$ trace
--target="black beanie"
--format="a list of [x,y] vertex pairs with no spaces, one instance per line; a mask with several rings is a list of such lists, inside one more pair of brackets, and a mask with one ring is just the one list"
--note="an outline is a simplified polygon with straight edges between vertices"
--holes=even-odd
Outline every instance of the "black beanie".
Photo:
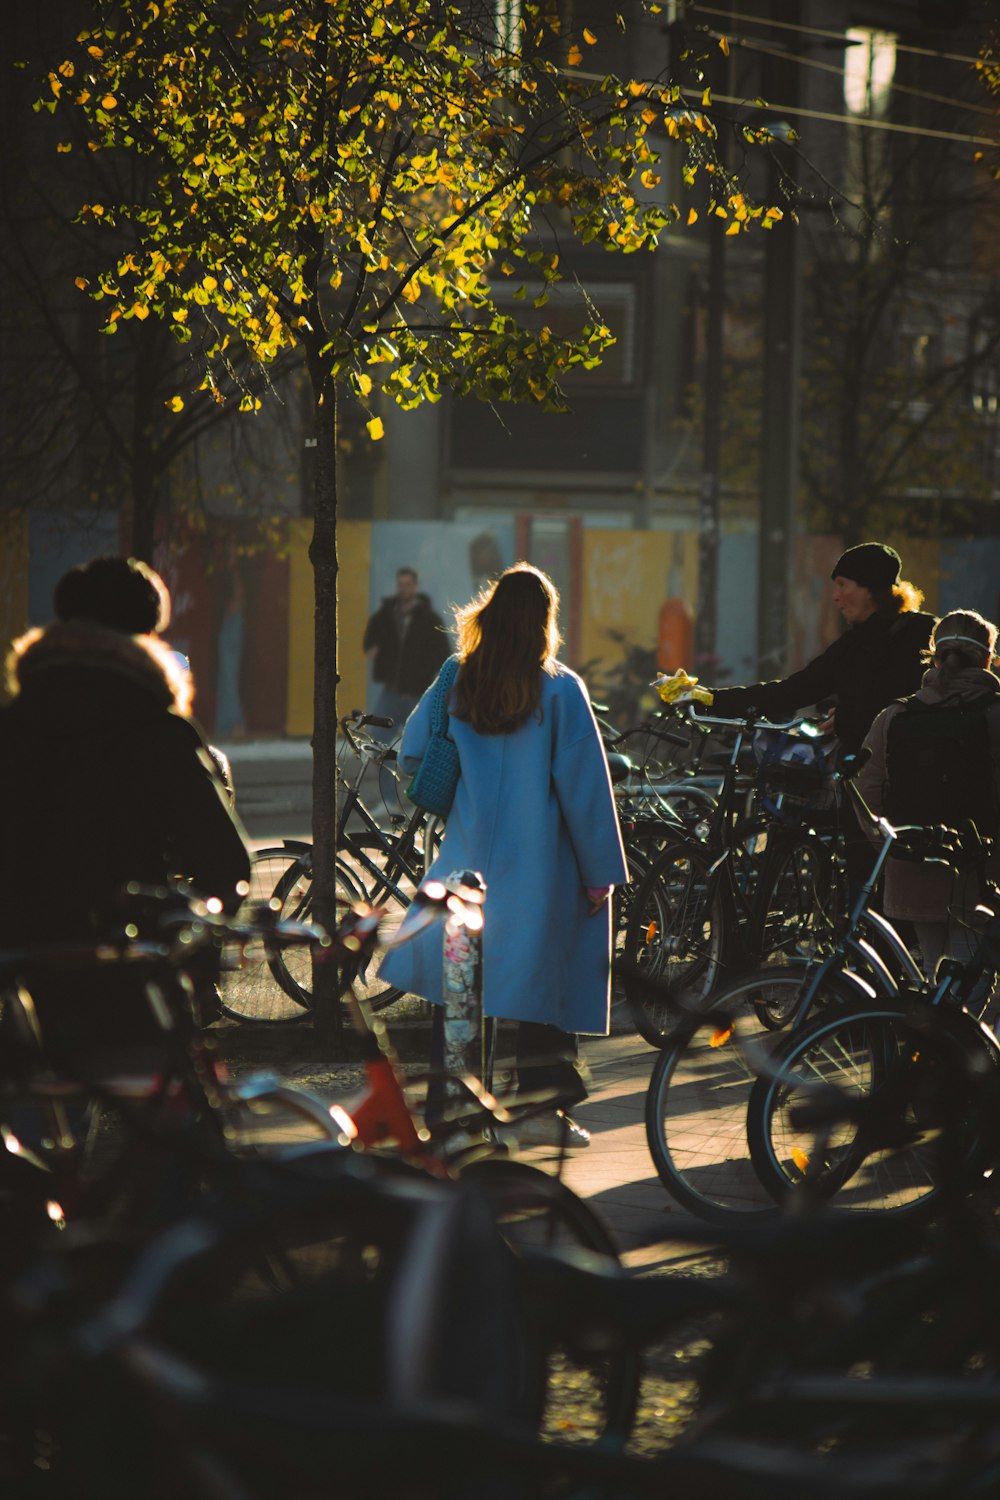
[[75,567],[62,577],[56,586],[53,602],[56,616],[61,620],[84,620],[130,634],[151,634],[167,628],[170,617],[170,596],[165,584],[154,570],[137,559],[106,555]]
[[833,568],[831,578],[841,577],[855,582],[871,590],[890,588],[899,580],[901,569],[901,560],[897,552],[886,544],[876,543],[868,543],[855,546],[844,552]]

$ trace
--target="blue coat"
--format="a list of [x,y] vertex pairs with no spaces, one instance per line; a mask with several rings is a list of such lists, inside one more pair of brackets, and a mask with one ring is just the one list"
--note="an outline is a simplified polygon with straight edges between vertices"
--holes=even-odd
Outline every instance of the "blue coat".
[[[484,938],[484,1009],[488,1016],[553,1024],[568,1032],[607,1034],[609,1022],[611,932],[609,903],[595,916],[590,915],[584,887],[622,884],[628,876],[606,761],[586,689],[577,675],[559,664],[553,677],[541,672],[541,710],[512,734],[483,735],[451,715],[449,731],[459,750],[461,776],[439,855],[426,878],[443,878],[464,868],[479,871],[487,883]],[[380,974],[405,990],[439,1003],[442,992],[442,929],[437,924],[385,958]],[[400,749],[400,765],[408,774],[418,766],[430,734],[430,687],[407,720]]]

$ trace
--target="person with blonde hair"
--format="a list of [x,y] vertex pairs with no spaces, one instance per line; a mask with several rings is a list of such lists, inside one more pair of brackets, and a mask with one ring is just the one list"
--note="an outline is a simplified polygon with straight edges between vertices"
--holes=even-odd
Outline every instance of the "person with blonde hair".
[[[992,670],[998,628],[972,609],[948,613],[936,624],[926,656],[928,664],[919,692],[887,707],[875,720],[864,743],[871,756],[857,778],[858,789],[871,811],[895,824],[960,826],[973,821],[982,837],[995,837],[1000,829],[1000,679]],[[978,867],[955,874],[945,865],[889,859],[886,866],[883,908],[890,920],[913,922],[926,974],[932,976],[942,955],[964,958],[970,953],[972,911],[983,893],[984,870]]]
[[712,712],[734,718],[753,709],[778,721],[819,702],[834,698],[833,727],[845,751],[857,751],[878,712],[902,694],[913,692],[921,685],[922,654],[930,638],[934,616],[922,611],[923,595],[911,582],[902,579],[899,553],[884,543],[868,542],[846,549],[831,569],[832,598],[849,628],[809,664],[783,679],[714,691]]
[[[587,691],[579,677],[559,662],[558,593],[546,573],[520,562],[456,613],[459,669],[449,697],[449,734],[457,746],[461,773],[441,849],[426,877],[430,880],[464,869],[479,871],[487,884],[483,954],[485,1015],[517,1022],[516,1051],[519,1092],[549,1091],[564,1109],[587,1096],[575,1064],[577,1033],[607,1034],[609,1027],[611,936],[609,898],[611,889],[628,878],[606,759]],[[442,935],[433,927],[387,957],[380,972],[394,984],[437,1003],[442,995]],[[548,1114],[523,1122],[520,1143],[587,1146],[590,1135],[555,1107]],[[430,739],[432,683],[406,723],[398,758],[405,772],[417,769]]]

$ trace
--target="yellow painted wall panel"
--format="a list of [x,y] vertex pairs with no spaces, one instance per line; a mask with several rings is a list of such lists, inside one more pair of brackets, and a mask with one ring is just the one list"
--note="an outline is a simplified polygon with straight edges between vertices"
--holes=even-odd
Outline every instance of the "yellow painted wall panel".
[[338,579],[338,669],[340,676],[338,715],[343,716],[354,708],[366,708],[366,665],[362,649],[362,640],[369,612],[369,589],[371,565],[371,523],[364,521],[340,522],[338,529],[338,549],[340,568]]
[[659,610],[673,588],[691,605],[697,594],[697,538],[694,532],[645,531],[594,529],[583,532],[583,593],[581,613],[581,662],[597,658],[609,666],[623,659],[626,644],[651,648],[656,646]]
[[[356,521],[338,524],[338,665],[341,677],[338,695],[338,716],[365,705],[365,663],[360,646],[368,609],[371,523]],[[311,735],[313,718],[314,596],[312,568],[308,554],[313,522],[307,519],[290,523],[289,639],[287,733],[294,735]]]

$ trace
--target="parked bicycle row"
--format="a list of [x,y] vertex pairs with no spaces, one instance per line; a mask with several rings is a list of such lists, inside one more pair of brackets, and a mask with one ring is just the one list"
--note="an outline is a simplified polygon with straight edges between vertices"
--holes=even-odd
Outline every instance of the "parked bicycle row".
[[[213,1065],[210,1042],[187,1018],[191,988],[212,982],[222,948],[265,939],[273,949],[318,942],[347,972],[377,940],[377,915],[361,908],[331,938],[260,913],[257,928],[138,890],[149,937],[89,957],[103,969],[134,965],[162,1037],[152,1074],[107,1075],[48,1052],[28,987],[50,968],[82,961],[81,950],[6,956],[4,982],[3,1115],[21,1110],[21,1137],[5,1130],[0,1383],[4,1480],[30,1494],[124,1493],[306,1497],[336,1473],[341,1493],[362,1495],[390,1486],[429,1496],[467,1493],[469,1469],[497,1493],[643,1495],[694,1482],[707,1495],[937,1496],[989,1492],[996,1468],[996,1320],[972,1315],[963,1291],[971,1274],[988,1302],[997,1283],[997,1236],[990,1218],[957,1211],[923,1237],[908,1224],[872,1235],[853,1217],[746,1222],[725,1233],[668,1220],[665,1235],[712,1245],[729,1270],[695,1277],[629,1278],[595,1215],[558,1180],[505,1155],[502,1135],[512,1113],[472,1085],[428,1126],[363,1001],[347,1002],[368,1040],[370,1091],[350,1117],[266,1080],[231,1088]],[[676,1365],[692,1417],[673,1449],[654,1461],[628,1454],[642,1352],[665,1340],[697,1355]],[[558,1418],[559,1383],[588,1383],[594,1423],[570,1444]],[[44,1117],[31,1144],[31,1113]]]

